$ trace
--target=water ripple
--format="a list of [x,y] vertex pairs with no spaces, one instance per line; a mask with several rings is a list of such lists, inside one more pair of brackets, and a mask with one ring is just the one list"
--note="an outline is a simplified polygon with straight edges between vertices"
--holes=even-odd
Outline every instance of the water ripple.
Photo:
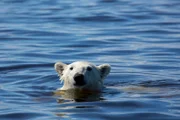
[[[180,90],[180,53],[179,30],[180,26],[179,15],[179,0],[165,0],[161,1],[153,0],[150,2],[143,0],[101,0],[85,1],[79,0],[75,1],[71,0],[67,1],[51,0],[1,0],[0,5],[0,67],[0,119],[32,119],[36,120],[49,119],[127,119],[170,120],[179,120]],[[81,94],[73,92],[58,95],[56,89],[62,87],[53,64],[59,60],[68,64],[79,60],[87,60],[97,65],[108,63],[111,65],[112,69],[110,74],[104,82],[105,87],[101,93],[94,94],[86,93]]]

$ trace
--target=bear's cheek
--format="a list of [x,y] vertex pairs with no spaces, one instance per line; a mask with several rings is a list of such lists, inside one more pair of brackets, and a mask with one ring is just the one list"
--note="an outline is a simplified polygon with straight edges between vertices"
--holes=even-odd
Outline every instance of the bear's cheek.
[[94,84],[92,85],[99,84],[97,83],[100,78],[101,77],[97,77],[99,76],[93,73],[88,73],[90,74],[85,75],[85,80],[87,84]]
[[64,77],[64,82],[65,86],[69,86],[73,87],[75,82],[74,83],[74,78],[73,80],[72,76],[71,76],[67,75],[69,76]]
[[67,82],[72,82],[73,80],[73,73],[69,72],[70,71],[65,71],[63,75],[63,80]]

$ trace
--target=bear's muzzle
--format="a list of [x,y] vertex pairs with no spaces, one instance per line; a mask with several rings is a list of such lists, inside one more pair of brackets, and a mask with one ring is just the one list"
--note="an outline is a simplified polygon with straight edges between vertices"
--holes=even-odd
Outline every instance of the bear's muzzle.
[[73,85],[78,86],[84,86],[86,83],[84,79],[84,75],[82,74],[75,74],[74,78],[75,84]]

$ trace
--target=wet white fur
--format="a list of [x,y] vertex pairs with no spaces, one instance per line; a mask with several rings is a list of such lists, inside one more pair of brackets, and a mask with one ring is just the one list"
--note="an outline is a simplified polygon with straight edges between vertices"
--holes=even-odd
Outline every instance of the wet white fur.
[[[60,77],[60,80],[64,82],[63,87],[59,89],[61,90],[65,90],[77,88],[78,89],[82,89],[100,91],[103,87],[103,81],[109,73],[111,68],[109,64],[104,64],[97,66],[89,62],[83,61],[76,61],[78,62],[73,62],[73,63],[68,65],[66,64],[61,62],[57,62],[54,67]],[[82,86],[75,86],[74,83],[75,83],[74,78],[75,74],[79,73],[77,74],[83,74],[85,79],[86,85]],[[87,66],[93,69],[90,71],[87,70]],[[71,67],[73,67],[73,70],[70,70]]]

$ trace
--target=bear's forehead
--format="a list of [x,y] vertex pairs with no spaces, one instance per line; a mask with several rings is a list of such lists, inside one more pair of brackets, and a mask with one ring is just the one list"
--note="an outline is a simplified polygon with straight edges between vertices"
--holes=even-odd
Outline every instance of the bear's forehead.
[[77,61],[79,62],[74,62],[69,65],[70,66],[84,67],[91,66],[91,67],[95,67],[95,65],[91,64],[93,63],[82,61]]

